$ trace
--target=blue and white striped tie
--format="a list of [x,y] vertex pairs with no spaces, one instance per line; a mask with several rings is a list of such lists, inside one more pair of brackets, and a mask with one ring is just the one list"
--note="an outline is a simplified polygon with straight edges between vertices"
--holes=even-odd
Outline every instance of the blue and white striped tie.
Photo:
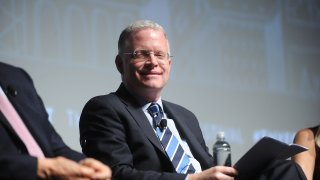
[[173,135],[171,131],[166,125],[165,119],[163,119],[163,113],[161,107],[156,103],[150,103],[152,104],[148,107],[148,111],[152,117],[154,122],[154,127],[162,145],[171,161],[177,173],[181,173],[183,174],[190,173],[194,173],[195,171],[194,167],[190,161],[189,157],[184,151],[177,138]]

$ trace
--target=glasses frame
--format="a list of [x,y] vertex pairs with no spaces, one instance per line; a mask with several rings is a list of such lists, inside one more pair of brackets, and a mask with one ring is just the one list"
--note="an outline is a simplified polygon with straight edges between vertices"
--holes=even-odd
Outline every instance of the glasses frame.
[[[151,53],[156,58],[158,62],[162,63],[162,64],[166,62],[173,57],[167,52],[160,51],[156,52],[147,50],[136,50],[132,52],[125,52],[120,54],[126,55],[130,55],[132,60],[136,62],[145,62],[151,59]],[[162,53],[166,54],[166,57],[160,58],[162,57],[156,54],[158,53]],[[140,57],[137,57],[138,56]]]

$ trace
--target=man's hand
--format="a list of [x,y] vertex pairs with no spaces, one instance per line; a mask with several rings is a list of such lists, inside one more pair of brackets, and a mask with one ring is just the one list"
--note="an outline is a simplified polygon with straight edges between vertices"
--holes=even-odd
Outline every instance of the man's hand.
[[38,170],[37,174],[39,178],[44,179],[50,179],[54,178],[61,179],[72,179],[79,180],[77,179],[86,180],[94,179],[98,180],[103,179],[107,180],[111,179],[111,170],[106,166],[99,162],[95,160],[90,159],[81,161],[81,163],[78,163],[63,157],[58,157],[54,158],[50,158],[38,159]]
[[188,176],[188,180],[226,180],[233,180],[236,175],[237,175],[237,171],[232,167],[220,166],[214,166],[216,167],[212,167],[199,173],[193,174],[189,174]]
[[98,180],[111,180],[112,174],[112,172],[110,168],[99,161],[96,160],[92,158],[87,158],[81,161],[80,160],[80,164],[85,166],[88,167],[92,168],[94,171],[95,172],[91,178],[91,179]]

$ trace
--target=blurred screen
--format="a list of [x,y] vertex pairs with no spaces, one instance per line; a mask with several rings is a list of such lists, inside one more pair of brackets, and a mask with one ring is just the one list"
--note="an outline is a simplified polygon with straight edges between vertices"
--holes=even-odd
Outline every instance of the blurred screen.
[[80,152],[78,123],[82,108],[89,99],[97,95],[105,94],[115,91],[121,83],[120,75],[117,71],[114,61],[117,51],[117,41],[122,30],[131,22],[141,19],[148,19],[158,22],[166,29],[169,38],[173,61],[170,80],[163,92],[162,98],[181,105],[194,112],[199,120],[205,140],[211,152],[218,131],[224,131],[232,149],[232,163],[236,162],[252,145],[264,136],[269,136],[290,144],[297,130],[319,124],[320,110],[320,2],[315,0],[306,1],[296,0],[275,0],[263,1],[243,0],[239,1],[223,0],[174,0],[138,0],[134,1],[126,0],[89,0],[0,0],[0,61],[24,68],[31,76],[50,116],[50,121],[67,144]]

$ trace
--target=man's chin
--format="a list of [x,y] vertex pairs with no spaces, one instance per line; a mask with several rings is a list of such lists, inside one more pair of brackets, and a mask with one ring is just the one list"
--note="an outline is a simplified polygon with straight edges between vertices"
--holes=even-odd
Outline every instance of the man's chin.
[[162,86],[158,83],[144,83],[143,86],[144,88],[148,89],[152,90],[150,89],[156,90],[160,90],[164,87]]
[[147,80],[140,81],[142,86],[150,88],[158,88],[162,87],[162,85],[163,83],[157,79],[145,79]]

